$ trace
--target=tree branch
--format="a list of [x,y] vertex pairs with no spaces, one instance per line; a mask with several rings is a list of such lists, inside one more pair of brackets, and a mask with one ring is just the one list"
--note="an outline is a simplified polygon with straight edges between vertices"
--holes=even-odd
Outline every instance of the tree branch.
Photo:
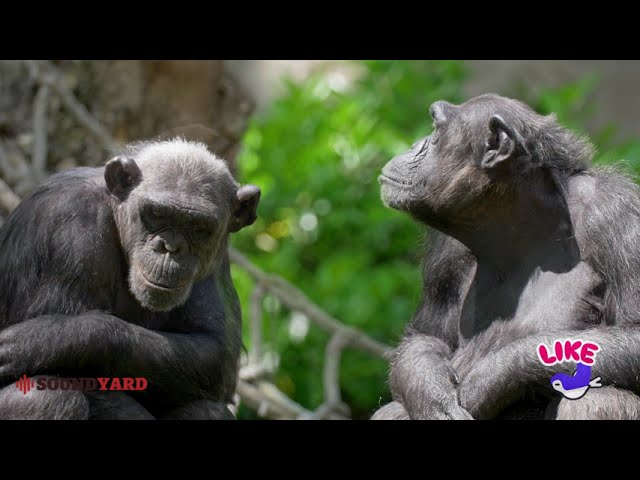
[[250,299],[249,320],[249,331],[251,343],[251,350],[249,354],[249,363],[256,363],[260,362],[262,355],[262,302],[265,291],[263,285],[257,284],[252,292]]
[[266,273],[233,247],[229,247],[230,259],[249,274],[254,280],[286,305],[289,309],[303,313],[321,328],[332,334],[340,332],[345,337],[346,345],[355,348],[368,352],[379,357],[388,358],[392,350],[389,346],[375,340],[363,333],[353,328],[344,325],[338,320],[330,316],[308,298],[304,293],[288,282],[280,277]]
[[[255,384],[240,380],[237,387],[237,391],[244,402],[260,416],[264,418],[281,419],[313,419],[318,418],[316,413],[310,411],[292,400],[286,395],[271,383],[264,381],[260,381]],[[336,420],[343,420],[348,418],[338,413],[328,412],[325,418]]]
[[0,211],[7,217],[11,212],[19,203],[20,199],[13,191],[6,182],[0,179]]
[[11,190],[19,198],[21,194],[30,191],[34,184],[32,177],[33,171],[32,166],[20,155],[13,154],[9,153],[5,147],[0,142],[0,177],[2,177],[10,184],[14,186]]
[[37,181],[43,180],[46,175],[47,149],[47,122],[46,111],[48,102],[49,90],[49,85],[43,84],[39,88],[34,100],[33,115],[34,142],[32,153],[32,165]]
[[120,146],[112,137],[108,131],[104,128],[76,98],[72,92],[65,86],[61,75],[55,67],[48,62],[43,63],[44,69],[39,66],[36,62],[30,61],[25,61],[35,79],[39,84],[48,86],[59,95],[60,99],[67,109],[75,118],[77,122],[91,133],[105,150],[112,152],[118,149]]
[[338,405],[341,401],[341,397],[339,379],[341,352],[347,344],[348,340],[341,332],[336,332],[328,343],[325,352],[325,360],[323,372],[323,383],[325,403],[331,405]]
[[264,381],[260,381],[254,384],[241,380],[239,380],[236,390],[242,399],[248,406],[256,411],[258,415],[264,418],[285,419],[298,418],[304,416],[310,417],[314,414],[290,399],[283,393],[273,385]]

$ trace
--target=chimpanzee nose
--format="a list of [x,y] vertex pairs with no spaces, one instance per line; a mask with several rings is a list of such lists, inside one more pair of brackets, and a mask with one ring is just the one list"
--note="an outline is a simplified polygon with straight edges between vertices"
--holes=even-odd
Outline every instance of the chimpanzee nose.
[[152,247],[155,252],[160,254],[169,253],[178,253],[181,249],[184,243],[181,235],[173,235],[170,234],[161,236],[159,235],[152,240]]

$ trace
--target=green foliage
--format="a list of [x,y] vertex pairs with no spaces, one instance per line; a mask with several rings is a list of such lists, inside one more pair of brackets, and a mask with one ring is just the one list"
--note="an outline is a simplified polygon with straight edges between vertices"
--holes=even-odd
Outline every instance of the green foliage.
[[[343,92],[340,73],[314,75],[303,84],[286,83],[286,93],[261,117],[254,120],[245,137],[239,164],[242,181],[258,184],[263,190],[259,219],[253,227],[236,236],[234,244],[259,265],[290,280],[332,315],[344,322],[362,329],[379,341],[395,343],[418,303],[420,279],[418,268],[421,230],[407,216],[385,208],[380,201],[377,178],[384,163],[430,131],[431,121],[427,110],[430,103],[441,98],[459,101],[464,72],[462,62],[432,62],[368,61],[346,65],[357,69],[358,80]],[[312,325],[304,339],[294,333],[305,323],[275,305],[266,305],[265,337],[270,349],[280,354],[280,366],[275,383],[302,405],[313,408],[322,402],[322,365],[327,336]],[[387,364],[366,354],[348,350],[342,358],[341,383],[343,395],[356,416],[367,417],[377,405],[379,398],[387,399]],[[240,271],[234,270],[234,278],[246,313],[250,284]]]
[[[380,201],[377,177],[383,164],[432,129],[427,107],[435,100],[463,101],[461,83],[467,78],[462,61],[367,61],[344,64],[358,72],[358,78],[345,89],[340,73],[317,73],[302,84],[287,83],[284,95],[250,125],[239,160],[241,180],[262,186],[263,194],[257,224],[235,236],[233,243],[264,269],[286,277],[333,316],[388,344],[396,344],[418,303],[420,286],[419,262],[421,229],[404,214],[385,208]],[[280,365],[275,382],[283,391],[308,408],[316,408],[322,401],[322,367],[327,335],[311,324],[307,333],[304,319],[282,308],[273,298],[265,299],[264,334],[268,349],[279,356]],[[350,405],[355,417],[367,418],[378,404],[388,400],[386,363],[363,353],[349,350],[342,357],[341,386],[344,400]],[[521,97],[542,113],[556,112],[562,124],[581,131],[590,112],[586,100],[596,81],[592,77],[577,84],[543,92],[534,98]],[[640,165],[640,142],[612,145],[612,128],[593,137],[601,152],[600,163],[624,158],[637,169]],[[233,275],[245,313],[252,284],[244,273],[234,268]],[[243,418],[252,415],[245,410],[240,410]]]

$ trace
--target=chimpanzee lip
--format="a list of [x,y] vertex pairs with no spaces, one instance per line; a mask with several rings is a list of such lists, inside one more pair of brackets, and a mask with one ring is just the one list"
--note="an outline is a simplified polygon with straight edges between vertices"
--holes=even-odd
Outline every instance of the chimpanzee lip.
[[378,178],[379,182],[385,182],[394,184],[398,186],[404,187],[408,187],[412,185],[412,183],[391,177],[382,173]]
[[164,285],[159,284],[148,279],[145,276],[141,271],[140,275],[144,282],[150,287],[159,290],[171,292],[175,292],[180,290],[183,288],[181,287],[171,287]]

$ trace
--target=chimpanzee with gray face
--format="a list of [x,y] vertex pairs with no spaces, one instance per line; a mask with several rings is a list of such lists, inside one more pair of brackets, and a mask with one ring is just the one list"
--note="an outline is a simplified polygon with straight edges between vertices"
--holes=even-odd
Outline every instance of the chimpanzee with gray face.
[[[227,250],[228,234],[254,222],[261,190],[252,185],[238,186],[224,162],[209,152],[203,144],[177,140],[135,144],[101,168],[78,168],[54,175],[21,202],[0,232],[0,388],[0,419],[23,418],[42,419],[233,418],[226,406],[235,391],[241,342],[239,302],[231,280]],[[146,377],[149,388],[141,392],[91,392],[31,389],[26,396],[13,383],[21,374],[72,377]]]
[[[640,190],[629,178],[611,168],[591,167],[593,151],[589,143],[558,125],[554,116],[540,116],[523,103],[495,95],[482,95],[457,106],[439,100],[430,107],[435,131],[386,165],[380,178],[383,202],[391,207],[408,213],[418,221],[433,228],[429,235],[431,244],[423,271],[423,298],[392,361],[390,380],[394,401],[375,412],[374,419],[559,418],[640,418],[640,294]],[[549,380],[555,372],[573,373],[576,364],[565,363],[547,367],[536,357],[539,343],[550,345],[557,339],[594,340],[600,347],[591,377],[600,376],[603,388],[591,390],[581,400],[554,399]]]

